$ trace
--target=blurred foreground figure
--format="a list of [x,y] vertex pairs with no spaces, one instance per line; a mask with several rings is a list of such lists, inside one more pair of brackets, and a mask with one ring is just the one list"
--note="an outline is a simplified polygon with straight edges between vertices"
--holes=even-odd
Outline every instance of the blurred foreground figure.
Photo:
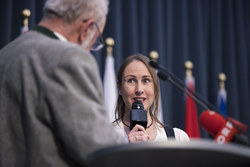
[[59,167],[72,166],[84,166],[86,162],[86,158],[88,154],[101,147],[108,145],[122,142],[124,139],[116,133],[113,126],[108,122],[105,109],[102,85],[97,66],[94,57],[90,54],[90,50],[96,51],[102,49],[103,43],[97,42],[97,38],[102,36],[102,32],[105,25],[108,8],[108,0],[47,0],[44,7],[44,17],[38,25],[28,32],[22,35],[6,46],[0,52],[0,146],[0,167],[11,167],[15,166],[22,167],[46,167],[55,166]]

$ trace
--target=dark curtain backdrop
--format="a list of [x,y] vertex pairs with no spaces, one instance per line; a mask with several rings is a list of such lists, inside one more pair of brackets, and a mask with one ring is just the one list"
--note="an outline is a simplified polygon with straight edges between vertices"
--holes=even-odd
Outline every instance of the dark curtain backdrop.
[[[104,37],[112,37],[115,41],[114,52],[116,72],[124,59],[131,54],[140,53],[147,55],[152,50],[156,50],[159,54],[159,63],[178,76],[179,78],[184,79],[185,75],[184,62],[191,59],[194,65],[193,74],[196,80],[196,91],[206,98],[215,106],[217,102],[217,96],[219,87],[218,82],[218,74],[223,71],[227,76],[226,87],[228,95],[227,100],[228,115],[246,124],[250,127],[250,90],[249,76],[250,70],[249,66],[250,62],[250,0],[110,0],[110,10],[107,19],[107,23],[104,33]],[[42,16],[42,8],[44,0],[8,0],[0,2],[1,19],[0,34],[1,32],[0,47],[1,48],[20,34],[20,28],[22,21],[20,14],[24,8],[30,8],[32,15],[29,20],[29,26],[31,27],[38,23]],[[170,125],[184,128],[184,116],[185,114],[184,93],[179,90],[168,83],[161,81],[161,90],[164,113],[164,122]],[[94,54],[100,68],[100,73],[103,78],[106,51],[105,50]],[[198,114],[204,109],[198,106]],[[203,130],[202,132],[204,137],[209,136]]]

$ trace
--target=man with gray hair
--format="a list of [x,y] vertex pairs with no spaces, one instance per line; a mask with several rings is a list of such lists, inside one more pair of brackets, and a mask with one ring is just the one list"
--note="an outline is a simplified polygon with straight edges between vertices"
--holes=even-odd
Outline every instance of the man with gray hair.
[[5,167],[26,167],[30,166],[35,167],[39,166],[43,167],[56,166],[61,167],[72,166],[82,166],[86,165],[86,159],[88,155],[97,149],[107,145],[119,143],[123,142],[123,138],[116,133],[112,125],[107,120],[104,102],[103,91],[96,61],[90,53],[90,50],[97,51],[103,46],[103,40],[98,43],[95,39],[102,36],[102,32],[104,28],[108,6],[108,0],[47,0],[44,7],[44,16],[40,23],[30,31],[22,35],[3,48],[0,52],[0,166]]

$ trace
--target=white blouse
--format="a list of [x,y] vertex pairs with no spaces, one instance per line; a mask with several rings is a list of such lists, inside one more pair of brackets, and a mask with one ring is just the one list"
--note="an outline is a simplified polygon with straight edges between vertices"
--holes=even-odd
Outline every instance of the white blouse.
[[[190,141],[190,140],[187,134],[182,130],[178,128],[173,128],[175,135],[175,139],[178,141]],[[160,126],[159,127],[158,125],[157,132],[156,136],[154,140],[155,142],[158,141],[167,141],[168,139],[168,137],[167,136],[164,128]],[[122,122],[119,122],[119,124],[115,124],[114,126],[118,133],[119,133],[124,136],[125,139],[128,143],[128,137],[125,131],[124,126]]]

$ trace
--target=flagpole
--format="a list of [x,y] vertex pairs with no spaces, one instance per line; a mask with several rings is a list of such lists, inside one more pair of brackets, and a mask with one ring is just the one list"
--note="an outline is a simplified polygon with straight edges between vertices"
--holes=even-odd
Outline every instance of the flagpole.
[[[158,118],[160,122],[164,123],[163,114],[163,109],[162,105],[161,94],[160,82],[158,79],[159,87],[159,99],[158,114]],[[150,59],[157,62],[159,57],[159,55],[157,51],[153,50],[151,51],[150,51],[149,55]]]
[[222,113],[226,118],[228,114],[227,113],[226,103],[227,99],[227,93],[225,88],[226,76],[224,73],[220,73],[218,76],[219,85],[218,100],[218,107],[220,111],[220,113]]
[[[198,121],[198,116],[196,104],[194,100],[189,96],[186,96],[186,104],[185,123],[185,130],[191,139],[192,138],[199,138],[200,136],[200,131]],[[186,84],[187,86],[192,92],[188,92],[191,93],[193,96],[193,91],[194,93],[195,91],[195,80],[193,76],[192,75],[193,63],[190,61],[186,61],[184,65],[184,66],[186,70]]]
[[21,29],[21,34],[22,34],[26,33],[29,29],[28,26],[28,22],[29,18],[31,15],[31,11],[28,9],[24,9],[22,12],[23,23],[23,27]]
[[107,47],[106,46],[107,52],[107,56],[112,56],[113,54],[113,47],[115,43],[113,39],[114,38],[109,38],[111,37],[107,38],[106,38],[105,42]]
[[219,76],[218,75],[220,89],[224,89],[225,91],[225,87],[226,75],[224,73],[220,73]]
[[186,70],[186,77],[191,77],[192,75],[193,63],[190,61],[186,61],[184,65]]
[[115,107],[117,99],[117,93],[116,76],[114,66],[113,47],[115,43],[115,42],[112,38],[108,38],[105,40],[107,52],[105,67],[104,78],[103,86],[104,84],[104,93],[106,109],[108,113],[108,117],[110,122],[113,122],[115,119]]

